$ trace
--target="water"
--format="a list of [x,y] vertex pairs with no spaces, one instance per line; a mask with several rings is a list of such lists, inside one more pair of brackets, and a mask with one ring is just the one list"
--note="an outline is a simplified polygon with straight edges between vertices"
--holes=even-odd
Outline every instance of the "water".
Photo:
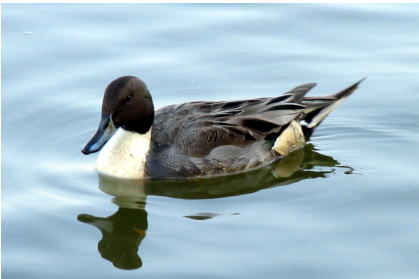
[[[46,5],[2,4],[2,274],[4,278],[344,278],[419,278],[418,240],[419,86],[419,5],[182,5],[176,4],[146,5]],[[357,91],[328,118],[315,133],[310,144],[278,164],[250,173],[227,178],[184,183],[166,182],[147,184],[99,179],[93,169],[96,156],[85,156],[79,151],[98,125],[103,88],[114,78],[126,74],[136,75],[145,80],[153,95],[156,107],[195,100],[221,100],[273,96],[302,83],[319,82],[312,95],[333,93],[364,77],[368,78]]]

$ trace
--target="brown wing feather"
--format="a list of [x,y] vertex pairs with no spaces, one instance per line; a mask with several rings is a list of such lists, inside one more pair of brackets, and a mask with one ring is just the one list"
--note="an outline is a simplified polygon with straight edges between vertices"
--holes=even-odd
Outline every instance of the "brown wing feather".
[[284,126],[300,115],[305,106],[294,102],[300,102],[306,92],[312,88],[315,84],[307,84],[295,88],[278,97],[218,102],[192,102],[163,108],[157,111],[153,128],[153,140],[159,144],[175,145],[187,156],[204,156],[210,153],[214,148],[224,145],[233,145],[244,146],[268,138],[272,134],[278,134]]

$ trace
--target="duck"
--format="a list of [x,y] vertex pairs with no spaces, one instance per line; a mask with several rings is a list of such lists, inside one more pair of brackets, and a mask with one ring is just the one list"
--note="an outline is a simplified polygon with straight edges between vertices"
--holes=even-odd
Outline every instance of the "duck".
[[96,132],[81,150],[86,155],[100,151],[96,161],[96,171],[100,174],[118,178],[137,179],[180,179],[208,177],[233,174],[255,169],[277,161],[305,145],[321,122],[343,101],[354,92],[365,78],[332,95],[313,97],[305,96],[317,83],[307,83],[296,87],[278,96],[230,101],[197,101],[165,106],[155,111],[151,94],[147,86],[140,78],[133,76],[122,76],[112,81],[105,89],[102,105],[100,122]]

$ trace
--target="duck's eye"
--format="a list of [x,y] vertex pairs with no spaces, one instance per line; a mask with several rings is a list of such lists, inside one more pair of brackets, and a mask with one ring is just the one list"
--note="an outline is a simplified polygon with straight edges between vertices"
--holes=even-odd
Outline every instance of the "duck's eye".
[[127,103],[131,101],[132,96],[131,95],[127,95],[129,96],[125,97],[124,102]]

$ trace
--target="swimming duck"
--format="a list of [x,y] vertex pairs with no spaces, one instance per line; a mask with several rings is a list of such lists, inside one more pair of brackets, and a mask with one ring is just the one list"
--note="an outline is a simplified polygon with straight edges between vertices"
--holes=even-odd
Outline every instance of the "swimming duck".
[[277,97],[231,101],[209,102],[192,102],[167,106],[155,111],[151,95],[145,83],[139,78],[132,76],[123,76],[114,80],[106,87],[103,100],[101,118],[97,131],[81,151],[86,155],[101,150],[97,159],[96,169],[101,174],[124,178],[149,179],[165,179],[199,177],[230,174],[256,168],[274,162],[306,143],[315,129],[333,109],[351,94],[358,86],[362,80],[335,94],[321,97],[305,97],[306,93],[317,84],[313,83],[303,84]]

